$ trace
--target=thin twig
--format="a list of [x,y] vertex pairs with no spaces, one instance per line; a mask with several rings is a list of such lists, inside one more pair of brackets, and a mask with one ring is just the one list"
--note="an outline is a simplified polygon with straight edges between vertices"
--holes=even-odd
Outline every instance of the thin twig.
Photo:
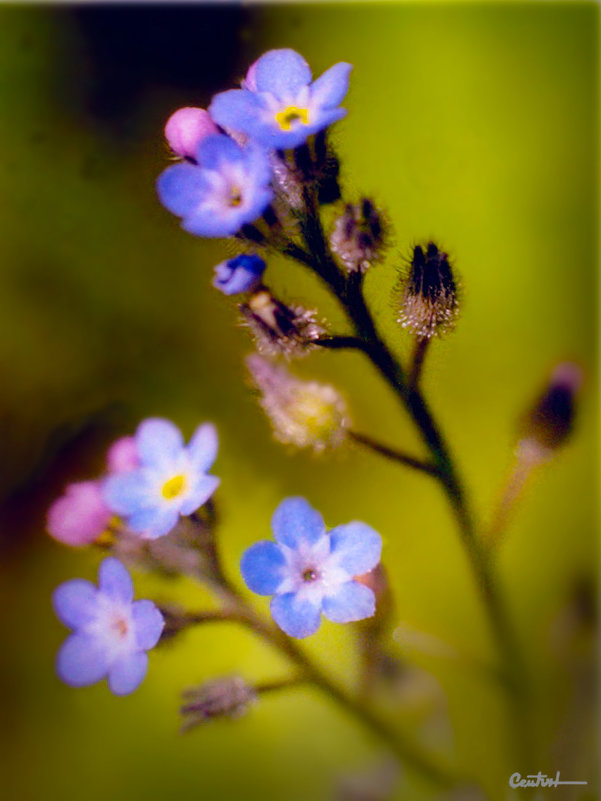
[[540,451],[536,449],[520,448],[517,453],[516,457],[503,489],[489,527],[485,532],[485,540],[490,550],[497,549],[508,525],[512,514],[521,498],[536,468],[540,466],[542,461]]
[[440,477],[440,470],[435,464],[427,462],[411,456],[381,443],[366,435],[349,429],[347,433],[352,439],[379,454],[387,458],[407,466],[424,472],[438,478]]
[[330,336],[323,336],[313,341],[313,344],[329,349],[353,349],[360,350],[365,352],[368,347],[364,340],[357,336],[337,335]]
[[411,361],[411,365],[409,373],[408,384],[411,387],[417,387],[420,377],[428,347],[431,340],[427,337],[418,337],[415,342],[414,350]]

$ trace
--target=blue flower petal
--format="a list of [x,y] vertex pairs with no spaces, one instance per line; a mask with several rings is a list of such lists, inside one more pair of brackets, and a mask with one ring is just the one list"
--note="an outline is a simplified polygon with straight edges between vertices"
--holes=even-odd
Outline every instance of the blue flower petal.
[[167,534],[177,525],[179,518],[179,506],[171,504],[167,506],[156,506],[138,511],[129,518],[127,522],[131,531],[143,534],[146,539],[156,539]]
[[201,171],[198,167],[190,164],[180,163],[172,166],[163,171],[157,181],[157,190],[161,203],[170,211],[179,216],[184,216],[192,212],[197,205],[206,187],[206,180]]
[[129,694],[135,690],[142,682],[146,674],[148,666],[148,656],[144,651],[123,656],[111,665],[108,674],[108,682],[110,690],[116,695],[120,696]]
[[215,267],[215,275],[213,281],[213,286],[221,291],[224,295],[230,296],[247,292],[255,288],[257,284],[257,276],[254,272],[243,267],[231,268],[231,262],[223,262]]
[[326,128],[345,117],[347,114],[347,110],[339,107],[332,109],[322,109],[313,124],[308,126],[307,131],[310,133],[315,133],[320,130]]
[[221,126],[226,129],[251,135],[254,127],[266,111],[266,106],[264,100],[254,93],[247,90],[235,89],[217,94],[213,99],[209,109],[212,118]]
[[254,221],[260,213],[249,215],[240,210],[227,208],[217,210],[214,206],[201,206],[193,215],[186,218],[181,225],[183,229],[194,235],[211,238],[225,238],[237,233],[244,223]]
[[270,607],[273,618],[280,628],[291,637],[302,638],[312,635],[317,631],[320,625],[320,606],[305,599],[299,599],[298,593],[287,593],[282,595],[277,595],[272,599]]
[[199,426],[194,433],[187,447],[187,452],[194,470],[203,473],[207,472],[213,464],[216,458],[218,450],[218,437],[216,427],[210,423],[206,423]]
[[310,67],[302,57],[292,49],[279,49],[269,51],[259,58],[255,65],[255,73],[256,85],[258,92],[268,92],[283,100],[294,99],[302,87],[308,85],[311,81],[312,76]]
[[244,150],[230,137],[224,134],[215,134],[204,138],[200,143],[197,150],[197,158],[201,168],[218,172],[224,164],[243,160],[244,156]]
[[136,445],[140,462],[145,466],[160,467],[169,466],[178,459],[184,446],[182,434],[177,427],[169,420],[158,418],[151,418],[143,421],[138,427],[135,436]]
[[334,594],[323,597],[323,613],[331,621],[337,623],[346,623],[360,620],[373,616],[375,609],[375,595],[371,589],[354,581],[350,581],[339,586]]
[[349,576],[357,576],[369,572],[379,563],[381,554],[382,542],[380,535],[373,529],[365,523],[354,521],[348,524],[339,526],[330,531],[331,545],[331,553],[339,554],[338,564],[349,573]]
[[162,614],[152,601],[148,600],[135,601],[132,607],[132,613],[135,629],[135,634],[136,642],[139,648],[145,650],[153,648],[158,642],[164,627],[164,620]]
[[203,505],[214,493],[220,483],[220,479],[214,476],[199,476],[189,496],[185,498],[180,505],[180,514],[186,516],[191,514]]
[[283,576],[282,572],[286,565],[286,560],[280,548],[274,543],[270,541],[261,541],[247,549],[242,557],[240,567],[243,578],[249,589],[261,595],[273,595],[281,583]]
[[107,477],[103,483],[102,490],[104,501],[111,510],[119,515],[129,515],[152,502],[152,495],[147,476],[143,470],[136,470],[131,472],[116,473]]
[[262,188],[255,187],[252,200],[244,211],[244,217],[241,216],[239,225],[256,221],[272,200],[274,195],[273,191],[270,187]]
[[95,617],[97,609],[97,589],[91,582],[81,579],[73,579],[62,584],[56,588],[53,594],[53,605],[56,613],[61,622],[73,629],[78,628],[89,622]]
[[108,666],[106,649],[93,638],[80,634],[72,634],[62,645],[57,655],[56,668],[59,678],[67,684],[74,687],[81,687],[93,684],[100,680],[106,675]]
[[[267,188],[272,178],[272,165],[266,147],[254,141],[248,143],[245,149],[248,175],[250,183],[255,187]],[[256,259],[260,257],[253,256]]]
[[117,558],[109,557],[104,559],[99,568],[98,577],[99,588],[101,592],[111,598],[124,603],[131,603],[134,595],[134,589],[131,577],[127,570]]
[[325,531],[325,525],[321,514],[310,506],[308,502],[302,497],[293,497],[283,500],[275,511],[271,522],[275,537],[278,542],[295,550],[302,541],[312,544],[316,543]]
[[340,62],[331,67],[318,78],[312,85],[310,91],[311,104],[314,104],[322,108],[331,108],[339,105],[344,98],[348,90],[350,73],[353,67],[350,63]]

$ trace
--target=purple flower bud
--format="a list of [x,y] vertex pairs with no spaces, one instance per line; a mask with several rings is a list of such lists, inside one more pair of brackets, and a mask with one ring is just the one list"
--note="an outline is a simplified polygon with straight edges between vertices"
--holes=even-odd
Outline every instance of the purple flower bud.
[[165,128],[165,136],[170,147],[176,155],[196,161],[196,151],[200,142],[208,135],[218,133],[217,127],[205,109],[192,107],[183,107],[174,112],[167,121]]
[[241,254],[232,259],[222,262],[215,267],[215,276],[212,285],[228,296],[253,291],[260,286],[262,276],[266,267],[265,261],[257,255],[251,254]]
[[522,425],[524,435],[522,439],[522,448],[526,445],[542,456],[548,455],[564,443],[572,431],[576,409],[576,397],[582,383],[582,370],[577,364],[567,362],[558,364],[553,370],[545,390],[531,409]]
[[64,494],[53,503],[48,510],[46,527],[52,537],[65,544],[75,546],[83,546],[88,545],[95,541],[106,529],[112,516],[112,512],[104,502],[102,495],[100,482],[92,481],[69,484]]

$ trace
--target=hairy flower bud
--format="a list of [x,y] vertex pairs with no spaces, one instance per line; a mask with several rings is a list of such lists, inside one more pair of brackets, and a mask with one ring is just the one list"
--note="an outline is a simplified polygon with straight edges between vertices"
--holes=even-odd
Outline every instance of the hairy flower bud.
[[180,711],[184,719],[182,726],[182,731],[186,731],[209,720],[219,717],[237,718],[246,713],[251,705],[257,699],[257,693],[254,687],[250,686],[242,677],[232,676],[210,680],[197,687],[189,689],[183,693],[185,702]]
[[537,402],[527,415],[522,425],[523,435],[520,444],[522,450],[526,449],[536,453],[543,458],[562,445],[571,433],[575,414],[575,398],[582,381],[582,370],[575,364],[567,362],[555,366],[546,389]]
[[380,214],[370,199],[364,198],[357,204],[347,204],[343,213],[336,221],[330,239],[330,243],[333,251],[340,259],[344,267],[350,272],[364,272],[375,262],[380,258],[384,235],[383,224]]
[[282,442],[292,444],[300,448],[312,448],[316,452],[335,447],[344,439],[347,424],[346,405],[336,390],[331,386],[311,381],[303,381],[292,375],[289,371],[254,353],[247,358],[246,362],[255,384],[262,396],[260,402],[273,426],[275,438]]
[[398,321],[403,326],[423,340],[445,333],[453,328],[458,314],[457,288],[452,269],[446,253],[441,252],[435,244],[430,241],[425,250],[419,245],[415,246],[409,268],[401,283],[401,300]]
[[241,304],[239,308],[254,336],[259,351],[270,354],[282,354],[288,357],[302,355],[311,348],[313,342],[325,333],[324,328],[316,322],[315,312],[298,306],[289,306],[276,299],[268,288],[262,287],[248,299],[246,304]]

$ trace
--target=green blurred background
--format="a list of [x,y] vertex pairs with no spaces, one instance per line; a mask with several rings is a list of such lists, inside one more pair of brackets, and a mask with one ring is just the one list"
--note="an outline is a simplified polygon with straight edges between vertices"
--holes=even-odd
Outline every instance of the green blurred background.
[[[481,779],[491,799],[505,799],[509,773],[542,771],[592,783],[582,798],[595,798],[594,625],[581,600],[594,596],[598,571],[597,263],[598,259],[598,5],[591,3],[429,4],[347,4],[301,6],[0,7],[0,300],[2,559],[0,566],[2,727],[0,797],[4,801],[146,801],[168,797],[224,801],[326,801],[340,776],[379,761],[381,748],[341,711],[309,689],[272,695],[238,722],[219,722],[185,736],[177,735],[179,690],[216,675],[241,672],[251,680],[284,675],[286,662],[250,634],[229,626],[196,630],[152,654],[149,677],[132,697],[113,698],[104,684],[75,692],[54,677],[54,655],[66,633],[51,611],[50,596],[56,584],[73,576],[94,577],[99,554],[62,548],[44,534],[44,510],[65,484],[99,472],[106,446],[148,414],[170,417],[189,435],[200,421],[213,420],[220,430],[220,542],[233,577],[243,548],[268,535],[271,512],[284,496],[301,493],[322,511],[329,525],[362,518],[382,533],[401,628],[393,649],[438,682],[441,697],[429,698],[417,680],[402,692],[391,715]],[[425,632],[479,661],[493,657],[494,646],[445,501],[430,480],[356,449],[321,459],[278,446],[248,387],[242,360],[252,347],[231,302],[210,287],[212,266],[234,251],[229,243],[196,240],[156,200],[153,180],[168,162],[161,126],[178,105],[207,105],[213,93],[233,86],[262,51],[282,45],[300,50],[318,74],[340,59],[354,63],[347,117],[333,132],[349,197],[366,191],[387,211],[395,232],[386,262],[366,278],[368,294],[382,331],[401,355],[409,353],[410,341],[396,324],[390,292],[411,245],[433,236],[453,257],[463,285],[463,314],[455,334],[431,349],[424,384],[468,482],[478,514],[486,520],[510,463],[518,418],[539,392],[555,361],[574,358],[586,370],[578,424],[574,439],[541,474],[514,519],[498,567],[536,686],[541,765],[514,765],[507,752],[507,720],[495,687],[466,661],[434,653],[432,641],[401,632]],[[420,441],[391,394],[359,354],[318,353],[298,365],[298,373],[329,380],[345,392],[356,428],[418,453]],[[337,325],[341,314],[314,279],[291,263],[273,258],[268,283],[287,300],[306,300]],[[321,662],[351,681],[358,665],[350,628],[326,624],[305,646]],[[138,596],[210,603],[203,589],[138,575]],[[408,771],[395,798],[440,798]]]

